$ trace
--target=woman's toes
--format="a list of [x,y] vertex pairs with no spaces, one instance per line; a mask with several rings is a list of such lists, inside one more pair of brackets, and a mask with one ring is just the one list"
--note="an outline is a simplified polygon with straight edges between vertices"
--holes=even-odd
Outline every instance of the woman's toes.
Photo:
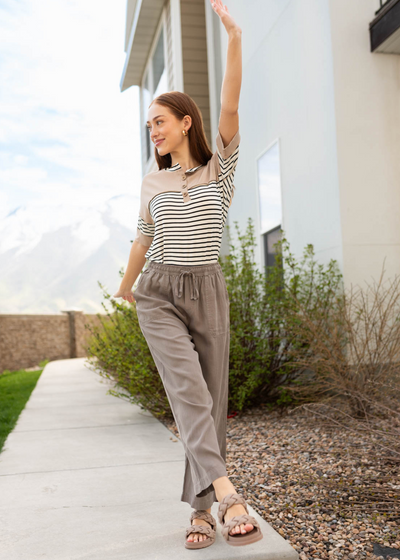
[[252,524],[242,524],[239,526],[234,527],[230,533],[230,534],[235,535],[240,533],[244,534],[253,530],[253,528],[254,528]]

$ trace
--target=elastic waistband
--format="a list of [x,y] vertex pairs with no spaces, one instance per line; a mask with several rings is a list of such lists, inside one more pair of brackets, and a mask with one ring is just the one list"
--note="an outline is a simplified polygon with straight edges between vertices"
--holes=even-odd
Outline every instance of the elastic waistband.
[[156,270],[172,275],[179,275],[183,271],[193,272],[195,275],[200,276],[211,274],[223,270],[218,262],[202,265],[180,265],[164,264],[155,262],[150,260],[147,269],[152,270]]

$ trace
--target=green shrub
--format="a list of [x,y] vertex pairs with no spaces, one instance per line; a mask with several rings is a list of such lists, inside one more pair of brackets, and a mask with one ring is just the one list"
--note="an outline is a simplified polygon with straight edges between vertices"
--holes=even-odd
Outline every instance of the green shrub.
[[[336,271],[336,261],[332,261],[326,266],[315,264],[312,244],[306,247],[301,265],[297,264],[288,250],[288,243],[284,237],[276,244],[277,252],[275,265],[260,272],[255,262],[254,254],[256,245],[252,220],[250,217],[245,235],[240,234],[237,222],[235,226],[238,233],[239,247],[231,243],[230,229],[227,225],[231,251],[227,257],[219,259],[226,281],[230,300],[230,320],[231,328],[229,390],[229,409],[239,411],[245,408],[262,404],[285,406],[296,401],[289,387],[307,381],[307,368],[295,366],[295,360],[310,354],[310,343],[307,336],[302,337],[298,327],[305,309],[308,315],[315,318],[328,316],[327,312],[333,304],[342,275]],[[112,378],[124,391],[109,390],[111,394],[128,399],[157,416],[172,416],[168,400],[161,380],[137,319],[135,303],[116,303],[99,283],[104,292],[104,298],[109,300],[115,312],[109,313],[106,308],[107,319],[98,314],[101,321],[101,327],[86,325],[92,333],[88,349],[90,367],[105,377]]]
[[97,313],[102,326],[92,325],[85,325],[92,335],[88,341],[88,362],[89,368],[106,378],[113,379],[116,383],[116,389],[109,389],[109,393],[134,403],[144,410],[148,410],[156,416],[172,416],[167,397],[162,382],[139,325],[136,312],[136,304],[127,302],[119,303],[109,295],[99,281],[105,299],[109,300],[114,311],[110,313],[105,306],[103,301],[102,305],[106,312],[106,316]]
[[240,235],[238,223],[234,221],[239,247],[231,243],[230,227],[227,225],[231,251],[221,262],[230,297],[230,315],[231,327],[229,409],[237,410],[266,403],[283,406],[295,402],[295,397],[287,388],[306,380],[307,368],[295,365],[293,360],[309,355],[310,341],[296,327],[301,319],[300,303],[310,317],[327,316],[327,311],[335,302],[342,277],[333,259],[326,267],[316,264],[312,245],[307,245],[301,264],[296,262],[289,250],[289,245],[282,230],[281,240],[275,245],[277,253],[274,266],[266,267],[262,273],[257,268],[254,255],[256,245],[252,218],[249,218],[246,234]]

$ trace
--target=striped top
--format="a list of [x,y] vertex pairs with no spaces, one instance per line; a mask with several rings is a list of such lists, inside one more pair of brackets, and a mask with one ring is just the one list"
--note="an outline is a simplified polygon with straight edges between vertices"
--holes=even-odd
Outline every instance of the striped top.
[[149,248],[145,255],[146,259],[159,263],[181,265],[203,265],[218,262],[223,232],[227,217],[228,210],[233,198],[235,187],[233,183],[239,152],[240,135],[239,130],[225,148],[219,130],[215,141],[217,148],[208,163],[183,171],[178,162],[172,167],[152,172],[146,175],[142,181],[140,206],[135,241]]

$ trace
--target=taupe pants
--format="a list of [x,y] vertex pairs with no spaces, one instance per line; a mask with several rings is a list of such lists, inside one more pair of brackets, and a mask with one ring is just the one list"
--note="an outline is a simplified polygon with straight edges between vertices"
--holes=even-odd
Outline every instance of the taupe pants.
[[142,274],[134,294],[139,324],[162,380],[185,451],[185,469],[181,501],[188,502],[194,509],[208,509],[217,500],[212,481],[222,476],[227,476],[226,463],[226,440],[230,334],[229,311],[229,299],[225,281],[220,264],[198,265],[167,265],[149,261],[149,265]]

